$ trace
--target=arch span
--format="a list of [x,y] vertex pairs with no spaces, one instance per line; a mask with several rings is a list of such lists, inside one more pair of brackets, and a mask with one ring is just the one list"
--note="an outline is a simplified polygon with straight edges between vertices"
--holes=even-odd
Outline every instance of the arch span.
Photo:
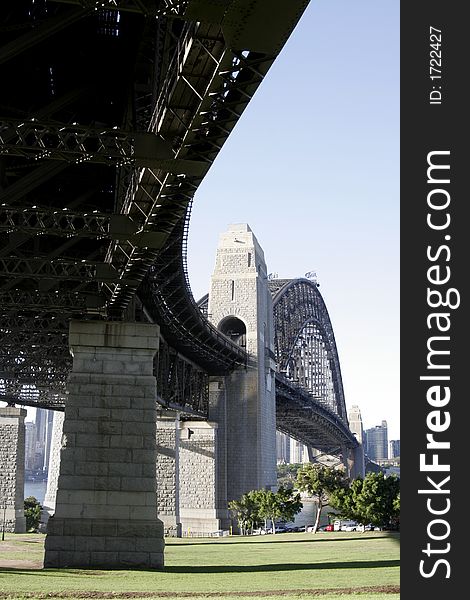
[[[331,411],[347,425],[347,414],[339,359],[333,329],[326,306],[315,282],[301,278],[290,280],[273,280],[269,282],[273,300],[275,341],[274,351],[279,372],[295,384],[300,383],[318,403]],[[304,377],[295,377],[303,370]]]

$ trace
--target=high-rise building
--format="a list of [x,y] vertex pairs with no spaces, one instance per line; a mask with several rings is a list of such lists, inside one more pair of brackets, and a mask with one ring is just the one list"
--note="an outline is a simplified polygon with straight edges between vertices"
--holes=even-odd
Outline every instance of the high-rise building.
[[357,440],[360,444],[364,444],[364,433],[361,414],[359,407],[356,405],[352,405],[348,413],[349,429],[350,427],[351,432],[355,435]]
[[25,471],[31,471],[35,470],[36,466],[36,427],[35,423],[30,421],[25,421]]
[[388,459],[388,438],[387,423],[384,419],[381,424],[365,431],[365,448],[367,456],[374,461],[384,460]]
[[359,444],[357,448],[353,450],[354,456],[353,476],[359,476],[363,477],[365,473],[365,461],[364,450],[365,438],[362,421],[361,412],[358,405],[352,405],[348,413],[348,417],[349,427],[351,431],[355,436]]
[[300,442],[291,438],[290,439],[290,462],[295,464],[309,462],[308,452],[306,446]]
[[281,463],[287,463],[286,464],[290,462],[290,437],[282,432],[277,431],[276,434],[277,463]]
[[389,445],[389,454],[388,458],[391,459],[395,458],[400,457],[400,440],[390,440]]
[[52,432],[53,418],[53,411],[39,408],[36,411],[36,452],[38,464],[37,465],[37,469],[47,471],[49,459]]

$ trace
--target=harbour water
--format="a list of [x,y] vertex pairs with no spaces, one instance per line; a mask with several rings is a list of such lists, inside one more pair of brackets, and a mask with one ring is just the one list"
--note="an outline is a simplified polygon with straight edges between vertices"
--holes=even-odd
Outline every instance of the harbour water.
[[[288,523],[288,525],[293,525],[297,527],[309,526],[313,526],[315,521],[316,515],[317,505],[312,499],[302,498],[303,507],[300,513],[297,514],[293,522]],[[332,510],[330,506],[325,506],[322,510],[320,521],[320,526],[324,526],[328,524],[328,513]]]
[[47,485],[47,481],[25,481],[24,492],[24,498],[31,497],[31,496],[36,498],[40,504],[43,504],[46,492]]
[[302,499],[303,505],[301,512],[296,515],[294,521],[289,523],[289,525],[293,525],[297,527],[300,527],[313,525],[316,513],[316,506],[313,502]]

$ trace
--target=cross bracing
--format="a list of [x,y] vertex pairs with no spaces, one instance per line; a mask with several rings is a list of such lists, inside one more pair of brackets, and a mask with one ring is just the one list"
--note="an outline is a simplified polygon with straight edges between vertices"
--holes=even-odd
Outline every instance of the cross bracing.
[[275,328],[274,351],[279,371],[294,380],[303,379],[302,383],[307,390],[323,404],[330,407],[340,418],[347,422],[347,416],[341,374],[340,364],[333,330],[326,306],[316,284],[308,279],[296,279],[294,280],[271,280],[269,284],[273,297],[273,305]]
[[[337,453],[345,447],[355,447],[357,442],[348,425],[339,360],[332,326],[325,304],[316,284],[308,279],[275,279],[267,282],[273,298],[274,320],[274,359],[277,365],[276,382],[276,428],[308,446],[330,453]],[[207,318],[209,294],[197,301],[200,312]]]
[[[183,406],[188,414],[204,416],[207,409],[207,376],[226,373],[246,363],[246,353],[208,323],[194,303],[188,284],[185,257],[191,203],[199,185],[259,87],[309,1],[303,0],[43,0],[16,0],[7,3],[1,27],[0,74],[3,83],[0,110],[0,332],[0,397],[38,406],[63,407],[66,380],[71,364],[66,331],[69,319],[139,319],[160,324],[165,357],[155,367],[163,393],[159,400],[168,407]],[[310,387],[310,402],[344,421],[345,413],[339,366],[332,331],[320,316],[321,302],[306,289],[296,299],[315,305],[314,314],[302,313],[301,323],[292,310],[293,330],[279,332],[285,347],[277,357],[287,361],[284,371]],[[324,365],[321,377],[301,365],[304,358]],[[302,330],[309,347],[298,343]]]
[[[160,321],[176,352],[220,374],[245,361],[243,352],[202,320],[187,287],[184,258],[190,204],[200,183],[291,32],[306,5],[306,0],[275,0],[275,10],[268,0],[188,0],[45,1],[18,0],[8,3],[1,26],[0,73],[3,82],[0,115],[0,331],[6,343],[0,359],[1,386],[11,399],[17,393],[35,403],[31,385],[62,391],[70,363],[62,333],[56,340],[50,327],[51,318],[106,319],[137,318]],[[35,318],[35,329],[18,327],[13,335],[12,318],[23,324]],[[264,27],[269,13],[270,28]],[[57,406],[57,393],[51,402]]]

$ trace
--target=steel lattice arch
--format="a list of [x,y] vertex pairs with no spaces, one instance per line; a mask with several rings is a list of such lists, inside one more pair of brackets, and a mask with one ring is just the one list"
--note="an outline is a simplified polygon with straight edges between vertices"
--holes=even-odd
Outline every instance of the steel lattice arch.
[[[276,382],[276,428],[308,446],[330,454],[339,454],[346,448],[357,447],[357,440],[349,429],[339,359],[333,329],[326,306],[316,283],[307,279],[275,279],[268,282],[273,299],[274,327],[274,357],[277,365]],[[208,294],[197,302],[201,312],[207,315],[208,305]]]
[[314,281],[302,278],[289,280],[283,279],[270,280],[269,285],[273,299],[274,325],[274,351],[278,372],[276,378],[276,413],[278,429],[307,445],[329,453],[336,453],[344,447],[353,447],[358,444],[349,429],[339,359],[333,329],[325,303]]

